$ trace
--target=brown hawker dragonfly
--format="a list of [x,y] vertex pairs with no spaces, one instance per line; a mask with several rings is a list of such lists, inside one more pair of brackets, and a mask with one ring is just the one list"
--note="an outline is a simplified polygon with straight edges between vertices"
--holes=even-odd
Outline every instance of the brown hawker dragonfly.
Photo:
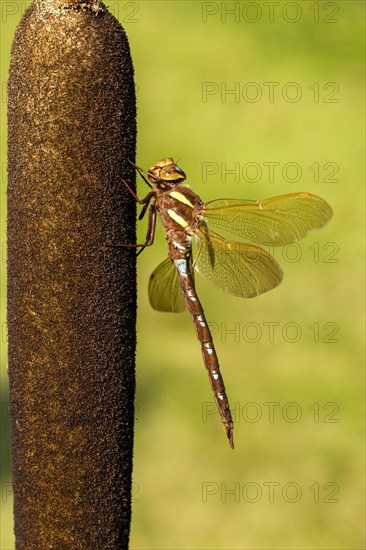
[[[168,257],[152,273],[149,284],[149,296],[152,307],[158,311],[181,312],[187,308],[191,314],[219,413],[231,447],[234,448],[233,433],[234,426],[217,355],[202,306],[196,293],[193,272],[197,271],[200,275],[222,291],[243,298],[250,298],[261,294],[277,286],[282,281],[283,273],[277,262],[263,249],[257,245],[226,240],[208,228],[212,227],[230,232],[252,243],[273,246],[283,246],[301,239],[324,226],[333,215],[329,204],[319,197],[305,192],[287,194],[257,201],[241,199],[219,199],[204,203],[196,193],[182,184],[187,177],[182,169],[175,164],[172,158],[165,158],[146,171],[139,167],[135,167],[152,190],[141,201],[125,182],[126,186],[137,202],[143,206],[139,219],[143,218],[149,206],[149,219],[146,242],[142,244],[117,246],[141,247],[141,251],[154,243],[157,211],[160,213],[168,246]],[[192,258],[192,236],[197,244],[197,254]],[[143,174],[147,173],[147,181]]]

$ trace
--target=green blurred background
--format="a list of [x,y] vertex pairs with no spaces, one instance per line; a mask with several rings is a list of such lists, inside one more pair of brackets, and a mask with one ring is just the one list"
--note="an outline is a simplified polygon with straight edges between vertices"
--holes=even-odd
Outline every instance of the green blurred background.
[[[364,391],[363,368],[364,316],[363,281],[364,229],[364,2],[343,1],[331,2],[108,2],[109,9],[121,22],[128,34],[136,73],[138,112],[138,164],[147,168],[163,156],[173,156],[187,173],[189,183],[205,202],[218,197],[257,198],[304,190],[320,195],[331,204],[335,217],[324,230],[274,255],[285,271],[285,280],[276,290],[247,302],[222,294],[197,278],[197,286],[214,336],[236,424],[234,452],[229,448],[217,414],[213,413],[211,392],[189,314],[164,314],[153,311],[148,304],[147,285],[150,273],[166,254],[164,235],[159,227],[155,245],[138,258],[139,291],[135,463],[131,549],[364,549]],[[5,258],[2,246],[1,281],[2,360],[1,365],[1,550],[13,548],[5,323]],[[1,90],[2,94],[1,155],[1,243],[5,242],[6,124],[4,116],[10,47],[15,28],[28,2],[2,2]],[[139,223],[139,239],[144,238],[146,222]],[[139,196],[147,194],[145,183],[139,182]]]

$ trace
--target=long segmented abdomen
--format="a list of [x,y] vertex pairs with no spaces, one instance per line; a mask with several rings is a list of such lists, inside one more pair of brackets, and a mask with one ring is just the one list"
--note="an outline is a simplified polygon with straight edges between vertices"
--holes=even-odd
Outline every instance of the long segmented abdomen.
[[174,261],[178,274],[180,285],[183,291],[187,309],[191,313],[198,340],[200,341],[203,358],[208,374],[217,407],[231,447],[234,448],[233,433],[234,426],[222,376],[220,370],[218,359],[211,334],[204,313],[203,309],[195,290],[194,281],[189,268],[189,260],[185,258],[183,259],[175,259]]

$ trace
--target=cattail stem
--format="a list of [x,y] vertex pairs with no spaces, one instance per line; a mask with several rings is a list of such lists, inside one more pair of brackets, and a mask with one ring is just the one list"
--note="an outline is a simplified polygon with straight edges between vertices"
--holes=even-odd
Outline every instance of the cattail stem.
[[105,247],[107,241],[135,243],[135,204],[121,180],[134,181],[133,169],[129,161],[134,161],[136,136],[133,70],[127,38],[119,23],[99,0],[34,0],[18,27],[13,45],[9,82],[8,295],[9,366],[12,422],[12,446],[16,549],[116,549],[128,547],[130,520],[135,375],[134,371],[136,292],[135,250]]

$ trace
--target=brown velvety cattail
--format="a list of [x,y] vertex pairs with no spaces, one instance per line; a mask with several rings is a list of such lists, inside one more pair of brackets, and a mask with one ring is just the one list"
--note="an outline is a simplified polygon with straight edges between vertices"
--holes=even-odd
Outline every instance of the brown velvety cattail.
[[34,0],[18,27],[13,45],[9,82],[8,287],[9,368],[11,398],[14,505],[16,549],[115,549],[128,547],[130,516],[135,374],[134,366],[136,289],[135,274],[135,250],[105,247],[108,241],[135,243],[135,203],[121,180],[126,180],[133,187],[133,169],[129,161],[134,161],[136,133],[133,70],[127,38],[119,23],[99,0]]

